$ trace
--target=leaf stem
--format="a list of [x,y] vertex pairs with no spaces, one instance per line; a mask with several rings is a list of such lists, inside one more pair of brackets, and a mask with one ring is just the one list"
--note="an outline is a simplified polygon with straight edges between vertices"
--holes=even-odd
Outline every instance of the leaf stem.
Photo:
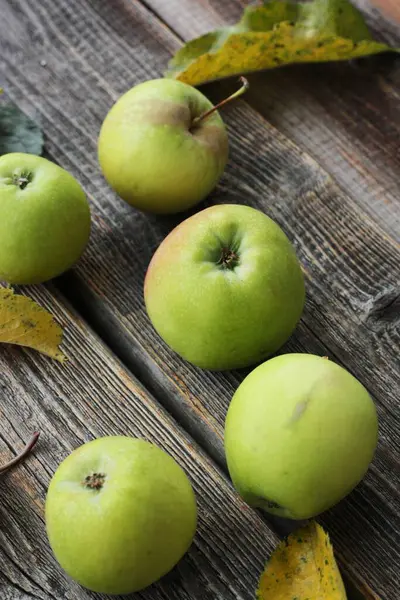
[[40,434],[39,432],[35,432],[25,447],[21,452],[21,453],[16,456],[11,460],[5,464],[0,467],[0,474],[7,472],[10,468],[14,466],[26,457],[31,451],[34,447],[38,439]]
[[192,127],[196,127],[199,123],[208,117],[217,110],[224,106],[226,104],[239,97],[245,93],[249,88],[249,83],[247,79],[243,76],[238,79],[242,83],[242,87],[234,93],[217,104],[210,109],[194,119],[192,123]]

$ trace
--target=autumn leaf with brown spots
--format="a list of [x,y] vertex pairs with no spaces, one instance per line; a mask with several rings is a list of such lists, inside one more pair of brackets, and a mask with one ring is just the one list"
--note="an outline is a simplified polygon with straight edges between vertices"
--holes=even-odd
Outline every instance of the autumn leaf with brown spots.
[[66,358],[59,348],[62,338],[63,333],[62,329],[55,321],[52,315],[31,299],[25,296],[15,294],[11,288],[0,287],[0,342],[20,345],[32,348],[56,360],[63,362]]
[[268,563],[261,577],[257,594],[257,600],[346,600],[346,594],[341,576],[334,557],[333,549],[328,536],[317,522],[310,522],[309,524],[292,534],[278,546]]
[[178,51],[170,63],[166,76],[175,78],[192,85],[233,75],[273,68],[291,63],[322,62],[353,59],[388,51],[398,51],[373,39],[361,13],[347,0],[315,0],[301,3],[276,0],[269,0],[258,6],[247,6],[239,23],[207,34],[191,41]]

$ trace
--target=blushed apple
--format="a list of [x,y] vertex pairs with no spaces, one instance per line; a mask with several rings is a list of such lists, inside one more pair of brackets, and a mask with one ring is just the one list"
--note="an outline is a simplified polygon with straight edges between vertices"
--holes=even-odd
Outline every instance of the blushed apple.
[[78,260],[88,241],[90,233],[90,210],[84,191],[72,175],[57,165],[41,157],[29,154],[13,153],[0,156],[0,279],[13,284],[31,284],[40,283],[59,275],[68,269]]
[[246,377],[234,395],[227,414],[225,430],[225,448],[229,471],[235,486],[244,499],[251,505],[281,516],[293,519],[305,519],[313,517],[334,505],[351,491],[363,477],[373,457],[377,443],[378,427],[376,408],[366,389],[349,372],[328,359],[309,354],[287,354],[272,359],[259,366]]
[[50,544],[59,563],[68,574],[82,585],[93,591],[110,594],[125,594],[137,591],[153,583],[175,566],[190,546],[196,527],[196,501],[191,485],[185,473],[175,460],[159,448],[146,441],[122,436],[112,436],[97,439],[78,448],[59,466],[50,484],[46,501],[46,524]]
[[213,105],[201,92],[185,83],[168,79],[156,79],[139,84],[123,95],[111,109],[105,119],[100,132],[98,146],[99,161],[106,180],[122,199],[141,210],[157,213],[174,213],[186,210],[205,198],[215,186],[223,172],[228,158],[228,141],[225,125],[216,110],[206,118],[199,121],[200,116],[211,109]]
[[301,268],[289,240],[277,224],[260,211],[241,205],[220,205],[203,210],[182,223],[171,232],[158,248],[149,266],[145,282],[145,302],[150,320],[162,338],[181,356],[199,367],[217,370],[244,367],[262,360],[275,351],[287,340],[300,318],[304,303],[304,282]]

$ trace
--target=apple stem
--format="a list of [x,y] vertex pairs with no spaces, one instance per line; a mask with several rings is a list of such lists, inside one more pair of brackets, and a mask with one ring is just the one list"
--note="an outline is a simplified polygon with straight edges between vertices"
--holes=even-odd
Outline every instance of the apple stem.
[[226,104],[239,97],[245,93],[249,88],[249,83],[247,79],[242,75],[238,80],[242,83],[242,87],[234,93],[220,102],[216,105],[193,120],[192,127],[196,127],[199,123],[208,117],[217,110],[224,106]]
[[38,439],[40,434],[39,432],[35,432],[25,447],[21,452],[21,453],[16,456],[11,460],[5,464],[0,467],[0,474],[3,474],[26,457],[31,451],[34,447]]

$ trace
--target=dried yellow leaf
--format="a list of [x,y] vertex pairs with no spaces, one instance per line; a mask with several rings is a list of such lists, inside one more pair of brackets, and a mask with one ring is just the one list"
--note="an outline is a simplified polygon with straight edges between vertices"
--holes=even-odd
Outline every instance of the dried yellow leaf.
[[56,360],[63,362],[66,358],[64,354],[59,350],[59,345],[61,344],[63,332],[61,327],[57,324],[51,314],[31,299],[25,296],[15,294],[11,288],[0,287],[0,342],[20,345],[32,348]]
[[251,6],[246,7],[241,21],[235,25],[216,30],[191,41],[178,51],[170,62],[166,76],[175,78],[192,85],[198,85],[205,82],[233,75],[274,68],[291,63],[322,62],[353,59],[392,50],[386,45],[373,40],[361,13],[347,0],[313,0],[307,3],[302,2],[267,0],[260,6]]
[[257,594],[257,600],[346,600],[346,594],[342,579],[333,553],[333,549],[328,536],[320,525],[311,521],[308,525],[296,531],[278,546],[268,563],[261,577]]

